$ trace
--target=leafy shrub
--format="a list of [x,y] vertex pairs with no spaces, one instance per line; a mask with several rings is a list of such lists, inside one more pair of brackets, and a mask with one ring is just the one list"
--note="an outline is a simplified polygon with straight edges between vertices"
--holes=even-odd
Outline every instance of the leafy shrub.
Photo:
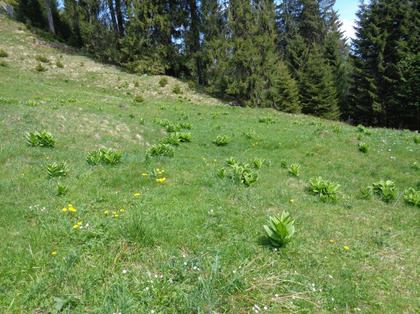
[[382,181],[384,180],[374,183],[370,187],[375,195],[377,195],[381,197],[385,202],[389,202],[395,199],[396,197],[396,189],[395,184],[392,180]]
[[215,145],[220,146],[226,146],[229,142],[230,138],[226,136],[222,136],[218,135],[220,136],[216,136],[216,138],[212,141]]
[[183,93],[179,84],[177,84],[173,87],[172,91],[173,93],[178,94],[178,95]]
[[228,158],[225,160],[225,161],[227,165],[231,166],[237,163],[236,158],[232,156]]
[[248,139],[253,139],[257,138],[257,134],[255,130],[254,130],[251,129],[247,131],[242,134]]
[[360,152],[367,153],[369,149],[369,145],[368,144],[364,142],[360,142],[358,145],[358,148]]
[[60,163],[56,163],[48,164],[47,167],[47,172],[50,177],[66,177],[69,169],[67,163],[63,162]]
[[168,136],[160,141],[160,143],[165,144],[176,145],[176,146],[180,144],[180,140],[178,135],[176,134],[178,133],[173,133]]
[[49,63],[50,61],[47,57],[40,55],[38,55],[34,58],[38,61],[44,63]]
[[64,68],[64,66],[62,62],[58,60],[57,62],[56,60],[56,66],[59,68]]
[[359,141],[363,140],[363,135],[362,134],[358,134],[358,139]]
[[326,181],[328,180],[323,180],[322,177],[316,177],[318,178],[313,178],[309,180],[310,186],[310,191],[314,194],[319,196],[320,197],[321,201],[325,202],[330,201],[334,203],[337,202],[338,199],[337,195],[340,185],[334,182]]
[[143,125],[145,124],[145,122],[144,118],[140,118],[139,121],[140,124]]
[[251,160],[251,164],[252,164],[254,168],[259,169],[261,168],[265,161],[265,159],[259,158],[254,158]]
[[176,125],[169,123],[164,126],[166,131],[170,133],[177,132],[181,131],[181,129],[180,125]]
[[57,186],[57,194],[58,196],[62,196],[66,194],[68,190],[68,186],[66,185],[60,184],[60,182]]
[[173,157],[174,155],[174,149],[171,145],[167,144],[156,144],[146,151],[146,157],[148,158],[158,156],[162,156]]
[[35,68],[35,70],[39,72],[43,72],[47,71],[47,68],[46,68],[39,63]]
[[41,131],[43,132],[29,132],[25,134],[25,136],[27,143],[31,146],[49,147],[53,148],[55,146],[56,140],[51,133],[50,133],[46,131]]
[[276,123],[275,122],[275,121],[272,117],[266,116],[264,117],[260,117],[258,121],[261,123],[272,124]]
[[290,242],[295,232],[294,222],[291,218],[289,213],[285,210],[280,217],[280,218],[275,215],[269,218],[269,226],[265,225],[263,226],[272,245],[276,247],[280,247],[285,245]]
[[120,163],[122,156],[122,152],[118,150],[114,150],[110,148],[108,149],[107,149],[102,148],[97,150],[93,150],[89,152],[86,158],[87,163],[91,165],[105,164],[106,165],[114,165]]
[[288,171],[291,175],[298,176],[299,176],[301,165],[299,164],[291,164],[288,170]]
[[144,97],[141,95],[137,95],[136,97],[135,95],[134,102],[139,103],[144,102]]
[[175,134],[179,137],[180,142],[191,142],[192,138],[192,137],[191,133],[190,133],[179,132]]
[[159,84],[161,87],[165,87],[168,83],[168,79],[165,77],[164,77],[159,80]]
[[280,162],[280,163],[281,168],[285,168],[283,169],[287,168],[287,161],[284,159],[283,158]]
[[185,129],[190,129],[192,128],[192,124],[190,123],[180,123],[179,126],[180,128]]
[[248,187],[253,183],[257,182],[258,178],[258,173],[250,168],[250,165],[242,162],[237,162],[233,156],[225,160],[229,167],[227,171],[225,168],[220,169],[218,173],[219,178],[228,177],[238,184],[242,184]]
[[371,186],[366,186],[368,187],[362,187],[360,191],[361,191],[362,194],[362,198],[366,200],[370,200],[371,199],[373,194],[373,190]]
[[357,130],[362,133],[366,132],[365,131],[365,127],[363,125],[359,124],[358,126],[357,124]]
[[420,206],[420,190],[416,190],[412,188],[408,188],[410,189],[405,190],[404,195],[405,201],[410,204],[416,206]]
[[4,58],[8,57],[8,54],[5,50],[1,49],[0,50],[0,58]]

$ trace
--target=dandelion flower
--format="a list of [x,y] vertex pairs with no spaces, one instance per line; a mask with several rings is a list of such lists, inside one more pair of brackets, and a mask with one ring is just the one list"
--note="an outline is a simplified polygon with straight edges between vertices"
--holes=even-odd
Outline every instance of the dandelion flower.
[[334,240],[332,239],[329,240],[330,243],[334,243]]
[[72,227],[75,229],[76,229],[80,226],[76,224]]
[[67,208],[65,207],[61,209],[63,210],[61,211],[66,212],[67,210]]
[[349,250],[349,247],[348,246],[344,246],[345,251],[346,250]]
[[110,212],[107,210],[105,210],[104,213],[106,215]]
[[77,222],[77,225],[81,226],[82,224],[82,222]]
[[114,217],[117,218],[120,216],[118,214],[114,214]]
[[58,254],[56,253],[58,252],[54,251],[50,254],[54,256]]
[[143,178],[144,177],[148,175],[147,173],[142,173]]
[[125,212],[125,209],[121,209],[118,211],[122,212]]
[[290,203],[294,203],[294,199],[290,199]]
[[135,193],[134,196],[136,197],[140,196],[140,193]]

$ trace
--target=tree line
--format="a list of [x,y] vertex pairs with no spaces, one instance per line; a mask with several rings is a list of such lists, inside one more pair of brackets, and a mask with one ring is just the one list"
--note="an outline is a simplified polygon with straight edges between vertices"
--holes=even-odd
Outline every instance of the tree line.
[[335,0],[73,0],[64,0],[59,6],[56,0],[19,0],[15,5],[18,19],[37,27],[49,30],[68,44],[82,48],[101,60],[118,64],[135,73],[144,74],[164,74],[187,79],[205,87],[209,92],[234,99],[236,103],[245,106],[269,107],[292,113],[303,113],[330,119],[340,119],[367,125],[401,128],[420,129],[420,25],[419,0],[370,0],[368,4],[362,1],[357,14],[356,39],[349,42],[344,38],[338,13],[334,8]]

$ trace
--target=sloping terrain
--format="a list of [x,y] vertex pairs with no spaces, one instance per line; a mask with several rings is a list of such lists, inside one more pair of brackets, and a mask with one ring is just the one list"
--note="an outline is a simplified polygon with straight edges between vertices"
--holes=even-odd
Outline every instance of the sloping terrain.
[[[0,49],[8,55],[0,58],[0,231],[3,237],[0,247],[0,311],[6,313],[45,313],[63,311],[79,313],[216,312],[244,313],[253,312],[344,312],[363,311],[383,313],[398,312],[414,313],[420,308],[419,281],[420,210],[405,200],[404,191],[410,188],[419,189],[420,138],[414,132],[356,127],[306,116],[285,114],[269,109],[237,108],[189,88],[187,84],[170,77],[132,75],[117,67],[99,63],[67,47],[48,43],[0,13]],[[295,220],[296,232],[288,246],[277,248],[270,245],[263,228],[270,216],[288,211]],[[317,196],[310,191],[310,180],[319,177],[339,184],[337,199]],[[123,158],[116,164],[87,162],[88,153],[102,148],[120,150]],[[25,133],[49,131],[56,141],[53,148],[29,146]],[[383,180],[395,182],[395,193],[383,184],[382,189],[392,194],[372,195],[365,189],[365,200],[360,190]],[[174,145],[163,146],[174,156],[153,156],[152,148],[164,139]],[[247,181],[225,159],[259,176],[256,182]],[[68,165],[67,176],[53,176],[53,163]],[[191,142],[175,143],[172,130],[191,135]],[[293,175],[293,163],[301,166]]]

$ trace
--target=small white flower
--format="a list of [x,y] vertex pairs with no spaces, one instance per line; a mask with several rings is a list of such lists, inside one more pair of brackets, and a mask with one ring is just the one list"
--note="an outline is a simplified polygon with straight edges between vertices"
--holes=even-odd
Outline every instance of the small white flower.
[[145,290],[148,291],[149,289],[149,287],[146,287]]
[[160,278],[163,278],[163,275],[160,275]]
[[329,278],[333,279],[333,276],[332,275],[328,275]]
[[86,223],[85,227],[88,227],[89,225],[89,223]]
[[184,254],[181,256],[184,258],[186,258],[186,255]]
[[332,297],[331,300],[333,303],[335,299]]
[[310,284],[313,286],[311,287],[315,287],[315,284],[314,283]]
[[268,307],[266,306],[264,306],[264,310],[268,310]]
[[231,271],[234,273],[236,273],[236,270]]
[[184,262],[184,265],[187,266],[187,262]]
[[278,298],[279,296],[279,294],[275,294],[275,297]]
[[127,270],[123,269],[125,270],[122,270],[122,273],[125,274],[127,273]]
[[155,278],[158,278],[158,275],[155,275]]

